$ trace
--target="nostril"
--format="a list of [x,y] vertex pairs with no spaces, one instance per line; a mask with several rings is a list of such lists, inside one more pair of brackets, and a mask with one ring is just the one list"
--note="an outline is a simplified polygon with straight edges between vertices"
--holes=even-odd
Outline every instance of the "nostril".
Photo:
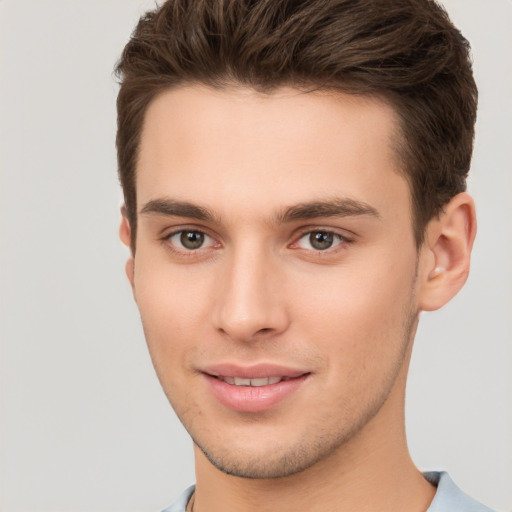
[[268,332],[272,330],[271,328],[263,328],[258,331],[256,332],[259,333],[264,333]]

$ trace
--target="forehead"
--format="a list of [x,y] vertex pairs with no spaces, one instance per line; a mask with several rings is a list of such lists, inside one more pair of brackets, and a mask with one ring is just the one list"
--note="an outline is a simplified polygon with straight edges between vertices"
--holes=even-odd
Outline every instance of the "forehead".
[[258,210],[335,195],[377,203],[395,198],[408,201],[409,195],[405,179],[398,173],[393,141],[398,130],[394,110],[384,102],[373,98],[330,92],[304,92],[291,88],[281,88],[267,95],[242,87],[215,90],[204,86],[194,85],[166,91],[155,98],[148,108],[142,132],[137,170],[137,184],[138,207],[150,200],[169,195],[176,199],[195,200],[206,206],[225,208],[231,206],[247,210],[251,205]]

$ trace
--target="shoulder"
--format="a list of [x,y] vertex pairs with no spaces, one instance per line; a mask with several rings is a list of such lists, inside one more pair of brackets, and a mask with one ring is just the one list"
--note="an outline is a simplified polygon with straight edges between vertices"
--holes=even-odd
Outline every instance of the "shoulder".
[[[437,491],[433,500],[427,512],[494,512],[493,510],[475,500],[460,490],[446,472],[424,472],[425,478],[437,487]],[[195,489],[195,486],[189,486],[172,505],[161,512],[185,512],[187,504]]]
[[427,472],[423,475],[428,481],[437,486],[437,491],[433,500],[427,512],[494,512],[493,510],[480,503],[469,496],[459,489],[450,477],[446,472]]
[[173,504],[161,511],[164,512],[185,512],[187,504],[193,493],[195,489],[195,485],[192,485],[185,490]]

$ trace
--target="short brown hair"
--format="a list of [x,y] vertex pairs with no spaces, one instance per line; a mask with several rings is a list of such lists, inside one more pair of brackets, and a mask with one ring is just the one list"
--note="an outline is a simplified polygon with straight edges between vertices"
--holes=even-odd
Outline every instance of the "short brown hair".
[[400,121],[400,134],[396,149],[400,164],[399,169],[409,181],[412,196],[414,233],[417,245],[421,245],[426,225],[454,195],[465,190],[472,151],[477,102],[477,89],[473,78],[469,43],[452,24],[442,6],[431,0],[168,0],[161,7],[141,17],[115,69],[121,81],[117,103],[118,115],[117,147],[119,175],[124,194],[127,216],[132,228],[132,247],[134,251],[137,215],[136,174],[138,148],[145,113],[150,102],[162,91],[185,84],[200,83],[214,87],[238,84],[268,93],[285,84],[304,90],[330,89],[380,97],[392,105]]

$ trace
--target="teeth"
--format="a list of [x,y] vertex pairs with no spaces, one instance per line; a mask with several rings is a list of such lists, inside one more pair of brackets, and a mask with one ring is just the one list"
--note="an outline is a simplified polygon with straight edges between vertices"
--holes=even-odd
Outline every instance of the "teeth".
[[269,379],[267,378],[256,378],[254,379],[250,379],[250,385],[253,386],[261,386],[268,385],[269,383]]
[[235,377],[234,380],[234,384],[238,386],[250,386],[251,384],[251,380],[252,379]]
[[233,384],[237,386],[251,386],[256,387],[275,384],[285,379],[282,377],[254,378],[252,379],[248,378],[232,377],[228,377],[220,376],[219,378],[229,384]]

